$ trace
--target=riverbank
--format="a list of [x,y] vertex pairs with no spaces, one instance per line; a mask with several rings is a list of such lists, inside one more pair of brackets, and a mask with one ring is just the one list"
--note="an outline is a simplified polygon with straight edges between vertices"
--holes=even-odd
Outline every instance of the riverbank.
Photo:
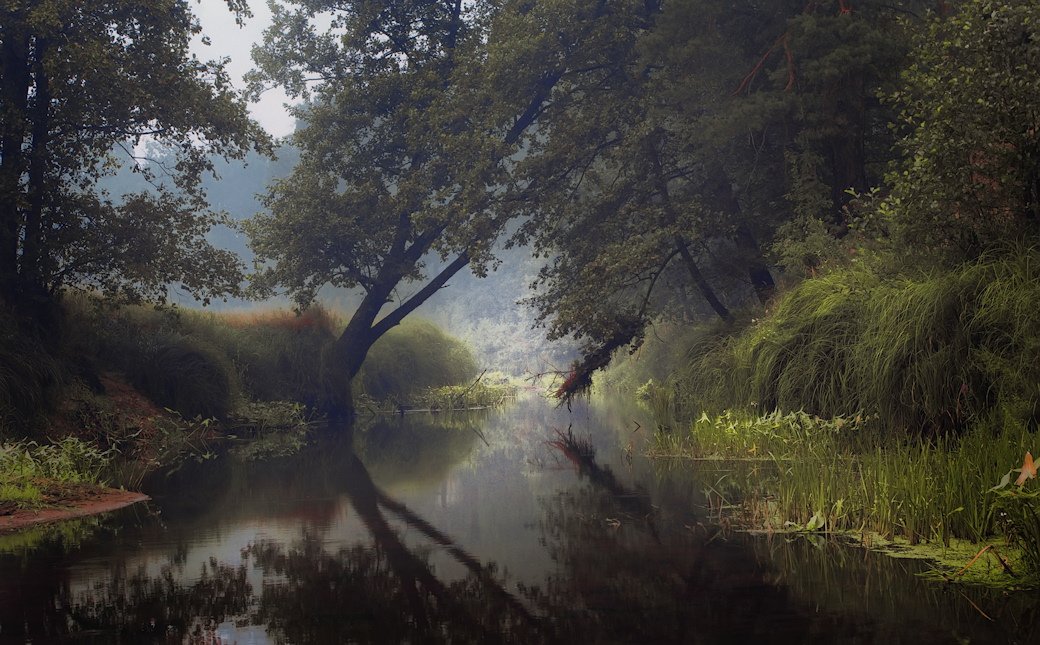
[[0,506],[0,534],[20,530],[33,526],[105,513],[151,499],[142,493],[97,486],[69,487],[64,486],[63,493],[45,502],[55,505],[36,509],[20,509]]
[[1040,575],[1040,494],[1031,457],[1038,451],[1040,323],[1034,303],[1040,302],[1040,249],[1012,245],[958,265],[929,271],[893,270],[883,262],[858,262],[810,277],[778,295],[766,311],[740,317],[733,325],[662,323],[634,355],[622,357],[605,374],[600,387],[638,396],[652,411],[659,430],[649,451],[652,457],[684,460],[692,476],[709,469],[702,482],[722,507],[739,509],[736,521],[751,529],[854,536],[867,545],[902,540],[912,552],[935,546],[947,553],[955,543],[967,545],[956,557],[960,569],[984,549],[1000,585],[1025,586]]
[[671,462],[705,491],[709,513],[718,524],[745,531],[794,534],[810,539],[841,539],[894,556],[926,559],[935,563],[934,576],[937,580],[982,584],[1008,589],[1037,587],[1039,525],[1035,520],[1039,496],[1030,451],[1034,436],[1024,428],[1011,426],[994,435],[980,430],[944,439],[886,442],[880,439],[875,419],[823,419],[803,413],[756,415],[731,411],[715,416],[704,415],[686,427],[659,429],[646,450],[652,459]]

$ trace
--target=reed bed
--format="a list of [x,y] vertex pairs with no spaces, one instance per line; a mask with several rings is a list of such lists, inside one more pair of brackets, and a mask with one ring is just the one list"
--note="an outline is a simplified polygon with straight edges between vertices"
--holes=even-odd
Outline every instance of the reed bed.
[[[883,442],[877,418],[839,418],[827,420],[802,412],[783,414],[776,412],[762,416],[729,412],[711,417],[703,415],[684,432],[659,432],[648,453],[654,458],[678,457],[726,464],[730,498],[740,497],[747,513],[761,520],[762,527],[776,530],[812,526],[829,531],[905,539],[912,544],[926,542],[947,545],[954,539],[982,542],[997,536],[1040,541],[1040,525],[1035,536],[1027,523],[1040,508],[1040,501],[1029,497],[1030,489],[1038,487],[1034,479],[1019,491],[1021,516],[1017,537],[1009,534],[997,502],[1001,492],[992,490],[1002,477],[1021,463],[1026,452],[1038,449],[1035,435],[1019,425],[979,428],[958,436]],[[705,479],[714,479],[717,468],[705,468]],[[755,468],[755,477],[743,477],[749,468]],[[702,468],[691,465],[691,473]],[[711,487],[720,488],[718,480]]]

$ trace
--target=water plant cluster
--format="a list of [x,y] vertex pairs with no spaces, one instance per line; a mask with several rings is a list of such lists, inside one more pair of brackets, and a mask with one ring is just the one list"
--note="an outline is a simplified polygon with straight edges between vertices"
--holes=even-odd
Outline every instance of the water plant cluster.
[[733,326],[661,327],[646,345],[608,374],[608,385],[634,391],[653,410],[659,429],[650,452],[654,456],[697,458],[710,498],[723,505],[740,498],[747,522],[776,530],[808,528],[947,546],[962,540],[981,545],[996,540],[1014,545],[1012,570],[1040,571],[1040,509],[1035,479],[995,488],[1012,469],[1028,471],[1025,454],[1038,451],[1035,436],[1040,410],[1040,309],[1040,250],[1022,246],[991,250],[973,261],[942,270],[893,272],[866,261],[806,279],[780,296],[769,312]]

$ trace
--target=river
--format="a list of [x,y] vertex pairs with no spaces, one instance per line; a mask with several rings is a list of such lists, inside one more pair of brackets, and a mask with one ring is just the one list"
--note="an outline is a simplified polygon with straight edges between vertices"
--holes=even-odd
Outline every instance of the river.
[[684,467],[649,462],[640,455],[649,430],[640,412],[600,402],[564,410],[533,396],[498,410],[447,415],[410,415],[362,422],[351,438],[342,434],[316,436],[299,454],[258,461],[226,456],[185,466],[145,482],[152,501],[99,517],[0,538],[0,643],[107,642],[288,643],[508,642],[625,643],[948,643],[1031,642],[1040,618],[1035,598],[940,584],[920,578],[924,563],[889,558],[834,543],[789,536],[753,536],[719,528],[707,516],[701,487]]

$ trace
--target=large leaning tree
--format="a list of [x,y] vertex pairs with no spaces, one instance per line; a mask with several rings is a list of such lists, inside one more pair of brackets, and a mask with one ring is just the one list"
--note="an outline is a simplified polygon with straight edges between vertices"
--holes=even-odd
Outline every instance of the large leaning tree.
[[[17,312],[29,323],[39,323],[63,285],[94,289],[111,296],[164,299],[170,284],[177,283],[202,300],[236,290],[242,273],[236,256],[209,246],[204,235],[221,217],[209,210],[199,184],[203,174],[212,170],[211,155],[238,158],[255,145],[265,146],[265,136],[247,116],[245,105],[231,85],[221,62],[202,62],[189,52],[190,41],[202,31],[188,0],[110,0],[95,2],[76,0],[6,0],[0,4],[0,305]],[[155,188],[124,196],[110,196],[99,184],[104,177],[115,172],[120,154],[136,158],[146,137],[165,150],[164,163],[135,166]],[[228,0],[228,8],[241,16],[247,11],[244,0]]]
[[[275,19],[263,46],[254,50],[256,91],[273,82],[310,101],[297,112],[304,127],[293,137],[302,157],[293,174],[269,189],[265,211],[252,221],[249,232],[261,266],[254,280],[260,290],[286,289],[301,308],[310,304],[324,285],[362,289],[363,300],[323,359],[324,411],[335,421],[353,415],[350,385],[372,344],[467,266],[480,275],[494,262],[492,247],[539,189],[569,172],[565,166],[540,176],[519,176],[518,161],[539,151],[539,140],[555,116],[567,110],[573,96],[559,87],[592,87],[608,79],[617,49],[651,24],[658,5],[640,0],[514,0],[466,2],[459,0],[295,0],[275,6]],[[394,297],[406,287],[411,295]]]

